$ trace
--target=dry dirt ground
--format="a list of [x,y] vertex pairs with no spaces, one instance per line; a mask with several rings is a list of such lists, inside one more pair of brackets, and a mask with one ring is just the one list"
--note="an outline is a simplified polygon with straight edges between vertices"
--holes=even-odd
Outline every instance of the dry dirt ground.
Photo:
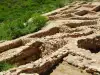
[[5,61],[9,63],[17,65],[17,67],[11,69],[3,72],[0,72],[0,75],[57,75],[100,75],[100,2],[75,2],[70,5],[42,15],[50,17],[49,18],[48,25],[42,28],[43,29],[35,33],[29,34],[27,35],[14,40],[1,43],[0,44],[0,62],[3,61]]
[[[52,71],[50,75],[91,75],[87,73],[81,69],[75,68],[77,67],[72,66],[67,63],[63,62],[64,63],[59,63],[59,67],[58,65],[55,70]],[[47,75],[49,74],[44,74]]]

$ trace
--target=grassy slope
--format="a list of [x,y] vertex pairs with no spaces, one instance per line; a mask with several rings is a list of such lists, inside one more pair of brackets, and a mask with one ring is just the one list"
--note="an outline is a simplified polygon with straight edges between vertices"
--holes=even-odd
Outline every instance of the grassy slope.
[[[44,26],[47,20],[47,18],[39,16],[40,15],[33,15],[36,14],[42,14],[48,12],[57,8],[62,7],[66,4],[70,2],[76,1],[74,0],[0,0],[0,40],[7,40],[14,39],[27,34],[30,33],[37,31],[42,27]],[[32,24],[29,24],[25,26],[22,24],[25,23],[31,16],[32,18],[32,14],[35,20]],[[89,0],[84,0],[87,1]]]
[[31,16],[33,12],[34,13],[44,13],[52,10],[57,8],[58,7],[63,6],[63,3],[61,3],[65,0],[0,0],[0,20],[1,22],[5,20],[10,20],[8,19],[13,20],[14,19],[23,17],[25,15]]
[[[26,34],[31,33],[38,30],[44,25],[45,25],[45,24],[47,20],[45,17],[43,17],[36,15],[33,16],[34,17],[36,18],[33,24],[30,24],[26,26],[23,25],[24,21],[25,22],[31,17],[32,17],[32,15],[38,13],[38,14],[42,14],[50,11],[60,7],[64,6],[66,2],[71,0],[0,0],[0,40],[5,40],[14,39],[21,36]],[[36,23],[37,21],[38,23],[38,24]]]

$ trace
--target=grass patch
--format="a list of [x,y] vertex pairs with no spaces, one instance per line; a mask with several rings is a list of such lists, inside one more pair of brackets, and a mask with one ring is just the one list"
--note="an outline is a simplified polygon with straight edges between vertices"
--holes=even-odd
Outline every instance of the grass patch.
[[[65,1],[69,1],[67,0],[0,0],[0,40],[9,40],[14,39],[27,34],[38,31],[40,29],[44,26],[47,20],[47,18],[39,15],[50,11],[63,6],[65,5]],[[31,17],[33,17],[33,22],[31,23],[27,23],[26,25],[22,24],[27,22],[27,20]]]
[[0,62],[0,72],[3,71],[5,71],[11,68],[15,67],[15,65],[12,65],[8,63],[4,62]]
[[20,19],[15,20],[11,22],[8,21],[6,25],[6,23],[2,23],[2,25],[0,25],[0,31],[1,35],[0,33],[0,39],[3,40],[8,39],[9,40],[14,39],[19,37],[30,33],[35,32],[41,29],[41,27],[43,27],[47,21],[49,19],[43,16],[41,16],[37,14],[36,14],[32,16],[32,20],[29,22],[27,22],[24,24],[23,20],[25,21],[25,19]]
[[[75,0],[0,0],[0,40],[9,40],[14,39],[27,34],[30,33],[37,31],[42,28],[45,24],[47,20],[48,19],[42,16],[38,15],[37,15],[34,13],[41,14],[48,12],[52,10],[56,10],[54,9],[59,8],[65,6],[65,5],[70,3],[74,1],[77,1]],[[27,20],[31,17],[33,16],[34,20],[32,23],[27,23],[26,25],[22,24],[28,21]],[[84,0],[87,1],[93,1],[91,0]]]

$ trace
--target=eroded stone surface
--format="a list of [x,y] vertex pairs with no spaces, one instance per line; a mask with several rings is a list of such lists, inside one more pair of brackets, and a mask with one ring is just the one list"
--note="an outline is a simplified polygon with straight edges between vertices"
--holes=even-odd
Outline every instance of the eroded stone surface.
[[73,5],[66,6],[62,8],[56,10],[42,15],[44,16],[48,16],[49,18],[49,22],[47,23],[48,25],[42,28],[43,29],[35,33],[29,34],[20,38],[11,41],[3,42],[5,43],[0,43],[0,62],[4,61],[8,62],[12,64],[16,64],[17,66],[18,67],[8,70],[9,71],[0,72],[0,75],[36,75],[40,74],[44,75],[45,73],[46,72],[52,69],[52,67],[62,61],[76,67],[86,71],[86,72],[91,73],[88,75],[100,75],[100,2],[88,2],[90,3],[84,2],[75,2],[71,4]]

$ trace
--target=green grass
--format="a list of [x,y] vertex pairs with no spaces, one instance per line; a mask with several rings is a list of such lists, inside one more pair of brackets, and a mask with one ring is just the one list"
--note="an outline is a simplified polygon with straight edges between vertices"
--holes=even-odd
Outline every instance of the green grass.
[[[30,33],[38,31],[42,27],[46,24],[47,20],[47,18],[42,16],[39,16],[42,14],[53,10],[57,8],[63,7],[65,5],[74,1],[77,1],[75,0],[0,0],[0,40],[9,40],[14,39],[27,34]],[[35,18],[33,19],[35,20],[31,23],[26,25],[22,24],[28,21],[27,20],[31,17]],[[90,0],[84,0],[87,1],[92,1]]]
[[4,62],[0,62],[0,72],[3,71],[5,71],[11,68],[15,67],[15,65],[12,65],[8,63]]
[[9,39],[14,39],[24,35],[27,34],[38,31],[40,29],[42,28],[40,27],[43,27],[47,21],[48,19],[46,17],[38,15],[33,15],[33,22],[29,23],[26,23],[26,25],[22,24],[25,23],[21,20],[23,19],[18,19],[11,22],[7,21],[9,22],[4,23],[3,22],[1,26],[0,24],[0,33],[3,33],[1,34],[0,35],[0,39],[5,40],[6,39],[11,40]]
[[[42,14],[50,11],[63,6],[66,4],[64,3],[69,3],[64,1],[70,1],[68,0],[0,0],[0,40],[9,40],[14,39],[27,34],[30,33],[38,31],[42,27],[46,24],[47,20],[47,18],[42,16],[39,16]],[[32,23],[25,26],[22,24],[28,21],[27,20],[31,17],[35,18],[34,19],[34,21]]]

